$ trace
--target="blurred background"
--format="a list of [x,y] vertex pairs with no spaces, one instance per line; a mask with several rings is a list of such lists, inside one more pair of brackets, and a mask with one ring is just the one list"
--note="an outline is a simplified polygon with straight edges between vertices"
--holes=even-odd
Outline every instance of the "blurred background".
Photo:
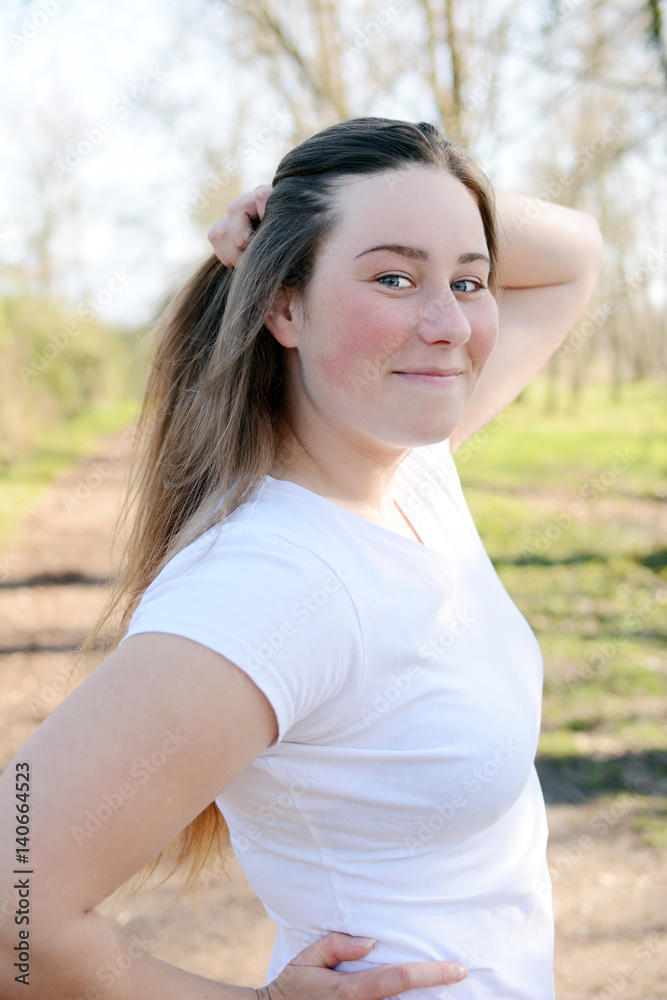
[[550,407],[577,406],[587,384],[607,385],[617,401],[625,383],[665,378],[666,222],[667,62],[660,0],[386,0],[291,0],[287,1],[193,0],[188,3],[121,0],[103,9],[74,0],[9,0],[0,11],[3,99],[0,121],[5,152],[0,168],[1,355],[3,370],[0,460],[13,461],[40,427],[102,401],[116,400],[127,379],[117,377],[124,353],[137,351],[133,333],[149,324],[175,286],[208,249],[205,233],[235,195],[270,179],[283,152],[332,121],[361,114],[437,121],[472,149],[496,185],[593,212],[602,224],[608,261],[598,296],[547,370]]
[[[149,329],[171,295],[210,250],[205,233],[236,195],[270,179],[283,152],[328,124],[358,114],[435,121],[474,152],[496,186],[589,211],[601,222],[607,263],[595,297],[544,371],[498,419],[458,451],[456,461],[481,535],[505,585],[536,632],[545,656],[544,717],[538,764],[550,812],[550,860],[557,916],[559,999],[612,996],[641,1000],[667,996],[667,658],[664,639],[667,602],[667,459],[665,389],[667,366],[667,55],[663,0],[204,0],[86,4],[81,0],[6,0],[0,11],[0,137],[0,526],[0,676],[5,764],[66,691],[56,683],[91,620],[113,566],[109,551],[131,429],[150,351]],[[264,962],[268,926],[244,887],[204,926],[222,965],[214,974],[259,985],[252,961]],[[247,901],[249,971],[228,971],[238,944],[225,951],[221,926],[240,899]],[[165,920],[156,953],[185,966],[189,958],[174,951],[188,927]],[[148,915],[127,911],[129,925],[156,927],[158,907]],[[209,971],[211,947],[184,950]]]

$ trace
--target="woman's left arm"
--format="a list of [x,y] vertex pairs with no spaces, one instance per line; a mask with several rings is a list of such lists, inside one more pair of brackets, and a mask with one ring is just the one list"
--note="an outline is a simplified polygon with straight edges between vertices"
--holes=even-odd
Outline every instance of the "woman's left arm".
[[499,334],[497,343],[451,437],[452,451],[493,419],[520,393],[556,350],[583,311],[598,281],[603,261],[603,241],[597,221],[590,214],[513,193],[498,193],[497,204],[501,242],[501,258],[498,276]]

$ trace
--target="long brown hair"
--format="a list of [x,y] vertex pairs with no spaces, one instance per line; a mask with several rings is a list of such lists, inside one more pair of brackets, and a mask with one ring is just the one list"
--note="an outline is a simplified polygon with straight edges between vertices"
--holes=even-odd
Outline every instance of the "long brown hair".
[[[281,285],[304,295],[318,255],[338,222],[336,189],[346,178],[425,165],[450,172],[470,190],[479,207],[491,262],[490,287],[497,269],[498,250],[493,191],[471,155],[431,125],[364,116],[330,126],[287,153],[279,164],[262,221],[235,269],[226,268],[214,255],[208,258],[166,309],[156,328],[157,344],[142,403],[131,465],[131,487],[122,515],[125,524],[134,516],[122,562],[107,604],[80,652],[88,654],[114,621],[106,651],[119,643],[146,588],[174,554],[239,507],[270,471],[286,428],[282,348],[264,325]],[[191,867],[184,889],[196,880],[211,853],[218,857],[229,841],[227,825],[214,801],[138,876],[141,884],[153,874],[162,859],[173,861],[166,880],[189,858]]]

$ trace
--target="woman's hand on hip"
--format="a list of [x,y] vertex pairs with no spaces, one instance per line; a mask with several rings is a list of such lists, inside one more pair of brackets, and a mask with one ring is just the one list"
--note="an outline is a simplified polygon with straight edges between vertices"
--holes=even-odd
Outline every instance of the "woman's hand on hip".
[[276,978],[266,986],[256,990],[259,1000],[381,1000],[412,989],[449,985],[460,981],[467,976],[467,971],[460,963],[441,961],[420,961],[381,965],[375,968],[356,972],[336,972],[332,967],[343,961],[350,961],[364,957],[375,942],[371,939],[355,938],[341,932],[331,932],[298,953]]
[[263,218],[267,200],[272,190],[272,185],[261,185],[233,200],[228,205],[226,214],[219,219],[208,232],[208,238],[218,258],[228,267],[233,267],[237,264],[243,250],[247,245],[253,233],[253,220]]

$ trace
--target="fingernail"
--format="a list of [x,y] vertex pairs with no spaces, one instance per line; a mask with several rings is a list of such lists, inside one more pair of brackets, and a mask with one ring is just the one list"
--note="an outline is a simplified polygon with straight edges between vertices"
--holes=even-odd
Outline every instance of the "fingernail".
[[453,981],[456,982],[460,981],[467,977],[469,971],[465,967],[457,963],[452,966]]
[[350,942],[353,946],[358,947],[368,948],[375,944],[377,940],[369,937],[353,937]]

